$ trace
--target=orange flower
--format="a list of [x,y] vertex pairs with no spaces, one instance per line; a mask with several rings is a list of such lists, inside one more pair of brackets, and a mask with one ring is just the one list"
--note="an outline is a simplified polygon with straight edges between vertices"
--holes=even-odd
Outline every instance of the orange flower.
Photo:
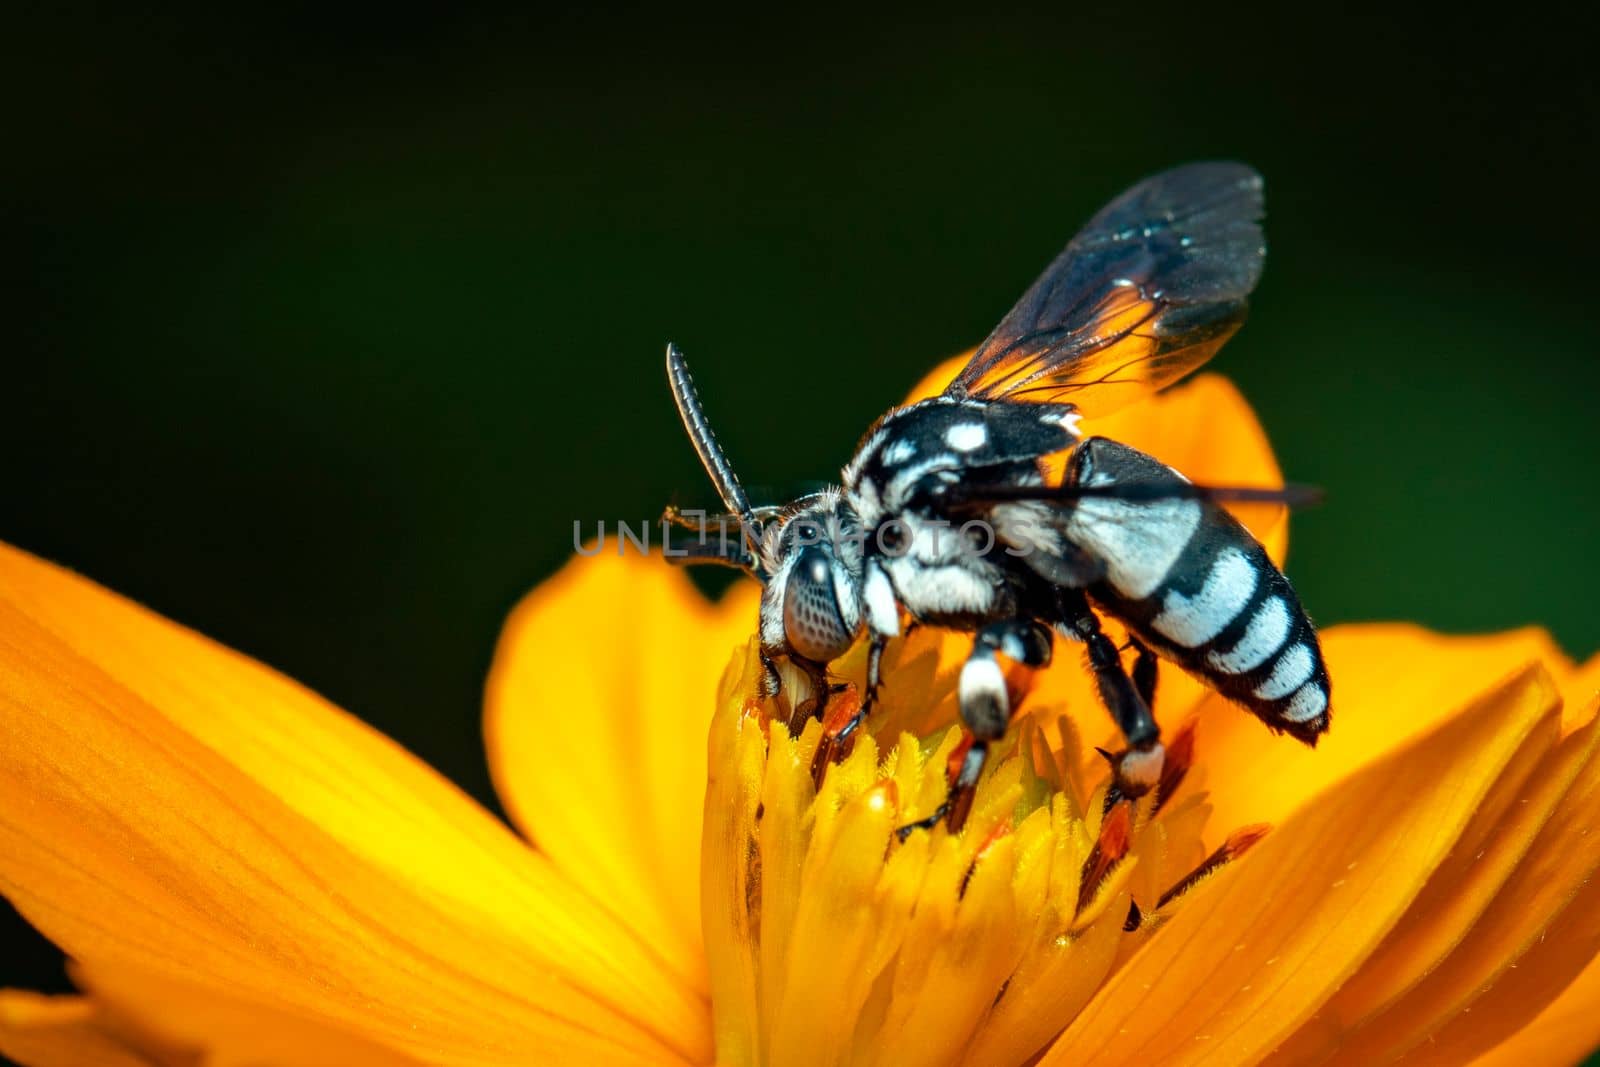
[[[893,833],[938,802],[952,734],[952,677],[963,639],[922,629],[890,649],[886,700],[871,730],[815,791],[807,770],[819,727],[795,738],[768,723],[750,685],[753,590],[741,587],[716,607],[699,600],[680,573],[641,558],[580,559],[529,597],[509,620],[489,683],[486,728],[491,766],[519,838],[396,745],[277,674],[46,563],[0,549],[0,891],[72,958],[82,997],[0,993],[0,1050],[24,1064],[221,1064],[822,1063],[1141,1063],[1571,1063],[1600,1040],[1600,852],[1589,839],[1600,818],[1599,658],[1578,669],[1539,631],[1450,639],[1404,625],[1330,627],[1323,638],[1335,685],[1334,729],[1315,752],[1270,735],[1248,716],[1169,670],[1157,706],[1175,755],[1193,738],[1190,773],[1162,796],[1104,814],[1092,745],[1111,730],[1070,656],[1028,681],[1010,744],[991,762],[966,829]],[[1209,375],[1092,428],[1153,452],[1198,480],[1270,485],[1279,475],[1256,421],[1229,385]],[[1282,558],[1283,516],[1261,508],[1243,516]]]

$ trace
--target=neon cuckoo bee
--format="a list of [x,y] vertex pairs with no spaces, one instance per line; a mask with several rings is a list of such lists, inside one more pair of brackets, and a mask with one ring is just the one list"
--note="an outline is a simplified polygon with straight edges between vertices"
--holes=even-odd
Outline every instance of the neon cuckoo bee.
[[[819,747],[817,773],[879,695],[881,652],[906,619],[976,634],[957,686],[961,719],[972,737],[943,806],[917,825],[962,824],[989,745],[1004,735],[1012,712],[997,653],[1032,667],[1048,664],[1054,635],[1082,643],[1099,693],[1127,744],[1115,757],[1113,795],[1137,796],[1158,783],[1164,754],[1151,709],[1160,659],[1189,672],[1278,731],[1313,745],[1329,724],[1329,680],[1315,631],[1291,585],[1253,535],[1221,506],[1227,500],[1295,501],[1294,489],[1201,487],[1147,454],[1107,438],[1083,435],[1078,425],[1175,382],[1211,357],[1239,326],[1264,261],[1262,179],[1240,163],[1200,163],[1161,173],[1134,186],[1097,213],[1021,298],[940,395],[892,410],[869,429],[842,473],[841,484],[781,507],[753,508],[709,428],[680,352],[668,349],[668,377],[688,434],[728,511],[749,535],[714,544],[704,534],[687,550],[689,560],[737,565],[763,581],[759,631],[769,697],[794,682],[792,729],[822,713],[830,692],[826,668],[864,633],[869,641],[867,687],[858,714]],[[1121,650],[1102,630],[1102,614],[1123,624],[1129,640]],[[1046,459],[1064,455],[1064,474],[1052,479]]]

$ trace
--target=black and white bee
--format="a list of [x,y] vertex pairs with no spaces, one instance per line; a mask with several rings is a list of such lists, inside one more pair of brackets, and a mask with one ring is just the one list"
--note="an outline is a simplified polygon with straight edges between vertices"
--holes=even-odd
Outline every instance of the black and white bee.
[[[1033,667],[1050,662],[1053,635],[1083,643],[1098,690],[1128,746],[1115,757],[1114,795],[1137,796],[1158,783],[1164,755],[1152,709],[1160,659],[1188,671],[1277,730],[1313,745],[1329,724],[1329,680],[1315,631],[1288,581],[1255,538],[1221,506],[1226,499],[1293,501],[1290,489],[1199,487],[1152,457],[1111,439],[1083,435],[1079,424],[1163,388],[1209,359],[1239,326],[1264,261],[1262,180],[1252,169],[1232,162],[1183,166],[1140,182],[1099,212],[1025,293],[941,395],[893,410],[870,428],[842,473],[842,485],[780,507],[752,508],[710,430],[680,352],[668,349],[669,380],[687,431],[724,504],[748,537],[700,539],[687,558],[741,566],[763,582],[759,630],[770,696],[792,685],[795,729],[810,715],[821,716],[830,692],[826,667],[865,634],[869,641],[867,686],[858,716],[818,751],[819,761],[872,710],[885,642],[901,633],[904,619],[976,634],[957,686],[961,718],[973,737],[944,806],[916,825],[962,824],[989,745],[1004,735],[1012,713],[997,653]],[[1117,619],[1128,631],[1132,670],[1101,626],[1100,615]],[[1051,480],[1045,460],[1065,455],[1064,476]]]

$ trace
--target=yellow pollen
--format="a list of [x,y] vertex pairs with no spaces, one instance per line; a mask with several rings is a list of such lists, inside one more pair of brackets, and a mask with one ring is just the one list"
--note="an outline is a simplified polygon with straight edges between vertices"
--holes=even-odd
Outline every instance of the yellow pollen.
[[1065,1027],[1116,967],[1182,902],[1162,896],[1194,873],[1206,854],[1199,841],[1207,808],[1195,797],[1157,809],[1155,794],[1104,813],[1104,785],[1085,797],[1074,780],[1076,760],[1046,744],[1043,731],[1024,718],[991,753],[963,830],[915,830],[902,841],[896,831],[935,810],[946,797],[948,760],[961,735],[949,722],[921,737],[906,731],[887,739],[861,729],[852,749],[814,785],[810,767],[824,728],[814,720],[792,737],[782,717],[752,698],[759,665],[752,649],[728,671],[710,738],[702,900],[719,1065],[1023,1064]]

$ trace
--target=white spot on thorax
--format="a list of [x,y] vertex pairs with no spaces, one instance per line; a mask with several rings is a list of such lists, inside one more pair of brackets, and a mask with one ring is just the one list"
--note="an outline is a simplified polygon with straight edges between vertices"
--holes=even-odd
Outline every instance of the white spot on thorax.
[[1207,657],[1208,663],[1214,668],[1225,673],[1240,674],[1257,668],[1282,646],[1291,631],[1292,620],[1287,605],[1280,597],[1271,597],[1258,606],[1243,635],[1232,649],[1226,652],[1210,652]]
[[958,452],[970,452],[983,447],[988,442],[988,429],[983,423],[971,422],[962,422],[953,425],[947,429],[944,438],[947,445]]
[[882,460],[885,465],[897,466],[911,459],[916,453],[916,444],[908,438],[902,438],[889,445],[883,452]]
[[1073,410],[1058,414],[1048,414],[1041,417],[1041,421],[1059,426],[1072,436],[1080,438],[1083,436],[1080,426],[1081,421],[1083,417],[1081,412]]

